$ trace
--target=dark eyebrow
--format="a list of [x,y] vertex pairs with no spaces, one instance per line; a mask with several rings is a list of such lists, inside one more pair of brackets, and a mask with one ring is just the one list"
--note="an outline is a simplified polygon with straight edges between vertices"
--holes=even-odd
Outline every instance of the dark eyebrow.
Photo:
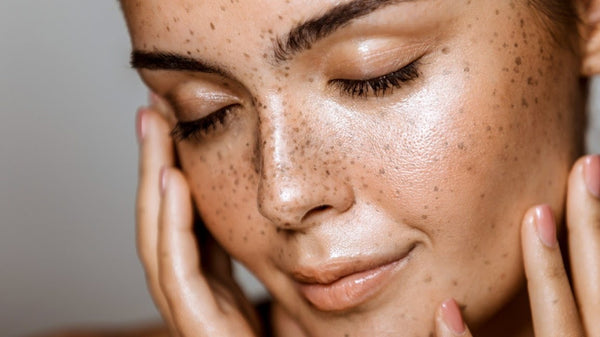
[[347,25],[353,20],[367,15],[377,10],[386,6],[403,2],[414,1],[416,0],[354,0],[352,1],[332,8],[322,15],[304,22],[295,27],[286,35],[276,39],[274,49],[274,57],[277,62],[283,62],[289,60],[296,54],[304,50],[310,49],[313,44],[319,40],[324,38],[341,28]]
[[137,69],[160,70],[169,70],[186,71],[210,73],[232,78],[228,72],[215,65],[207,64],[191,57],[168,52],[149,52],[134,50],[131,54],[131,58],[130,63],[132,67]]

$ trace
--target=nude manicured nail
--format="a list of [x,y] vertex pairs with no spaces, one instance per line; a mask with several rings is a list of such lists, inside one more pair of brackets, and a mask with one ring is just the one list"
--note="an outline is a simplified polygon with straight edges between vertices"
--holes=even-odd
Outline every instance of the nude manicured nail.
[[457,334],[461,334],[465,332],[465,327],[459,307],[454,299],[449,299],[444,302],[441,306],[442,313],[443,319],[448,328],[453,332]]
[[167,184],[167,169],[166,167],[162,167],[160,171],[159,178],[160,176],[160,189],[161,195],[164,195]]
[[584,168],[584,179],[588,190],[591,194],[597,198],[600,198],[600,156],[594,155],[586,158]]
[[144,139],[147,128],[145,124],[146,123],[145,118],[145,116],[146,108],[139,108],[137,112],[136,119],[136,132],[138,140],[138,142],[140,142]]
[[548,205],[544,205],[536,208],[535,213],[535,223],[538,236],[544,245],[550,248],[553,248],[557,246],[556,225],[554,217],[552,211]]

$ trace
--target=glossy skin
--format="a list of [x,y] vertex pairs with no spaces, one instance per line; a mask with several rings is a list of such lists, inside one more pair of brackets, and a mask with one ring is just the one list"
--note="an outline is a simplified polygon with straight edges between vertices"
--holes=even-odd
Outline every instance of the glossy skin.
[[[212,131],[177,143],[178,156],[196,206],[209,231],[230,255],[243,263],[262,281],[285,312],[311,336],[382,336],[387,335],[426,336],[434,330],[434,313],[445,298],[455,298],[472,330],[486,331],[494,320],[509,320],[527,332],[529,319],[515,319],[501,310],[521,302],[524,278],[520,236],[521,222],[527,209],[537,204],[548,203],[559,220],[563,215],[569,169],[580,153],[583,92],[579,82],[580,60],[573,52],[554,43],[536,13],[519,2],[423,0],[386,6],[355,20],[287,61],[276,62],[272,56],[273,41],[299,22],[326,12],[336,1],[245,2],[151,1],[124,1],[124,7],[135,50],[172,52],[219,65],[236,78],[203,73],[141,69],[140,74],[149,87],[172,104],[163,110],[170,125],[200,118],[234,103],[239,107]],[[354,303],[311,303],[297,290],[298,282],[329,277],[326,266],[370,261],[376,264],[402,255],[410,249],[410,258],[382,289]],[[330,83],[333,79],[362,79],[380,76],[403,67],[418,58],[418,77],[380,96],[352,97]]]

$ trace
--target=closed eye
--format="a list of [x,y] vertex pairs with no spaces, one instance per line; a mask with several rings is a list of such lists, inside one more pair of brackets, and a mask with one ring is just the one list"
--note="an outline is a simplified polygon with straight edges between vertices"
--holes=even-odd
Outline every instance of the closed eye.
[[232,104],[216,111],[202,118],[191,121],[182,121],[178,122],[170,134],[174,140],[179,141],[191,140],[200,141],[205,137],[207,137],[226,125],[232,112],[232,111],[241,106],[238,104]]
[[420,58],[401,68],[395,71],[375,78],[362,80],[336,79],[329,81],[329,84],[338,87],[343,95],[354,97],[368,98],[369,96],[382,97],[393,92],[394,89],[399,89],[406,83],[416,79],[420,76],[419,69],[418,70]]

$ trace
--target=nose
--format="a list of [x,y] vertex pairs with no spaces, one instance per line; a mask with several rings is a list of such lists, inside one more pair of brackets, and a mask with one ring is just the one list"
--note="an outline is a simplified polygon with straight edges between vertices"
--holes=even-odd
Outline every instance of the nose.
[[349,209],[354,203],[353,191],[348,180],[341,173],[341,156],[344,151],[336,145],[335,131],[328,127],[318,120],[311,120],[310,115],[288,109],[277,111],[272,103],[270,110],[264,110],[260,118],[259,134],[260,178],[258,189],[258,208],[261,214],[272,222],[276,227],[290,231],[302,230],[324,221],[326,217],[342,213]]

